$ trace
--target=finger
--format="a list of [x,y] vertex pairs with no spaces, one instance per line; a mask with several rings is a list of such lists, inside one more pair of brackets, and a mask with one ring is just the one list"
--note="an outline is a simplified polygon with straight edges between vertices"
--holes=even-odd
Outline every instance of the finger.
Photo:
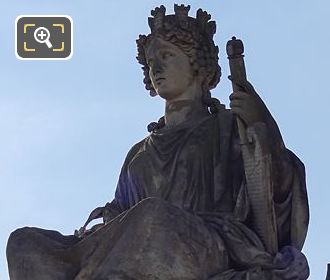
[[254,88],[250,82],[246,80],[241,80],[236,78],[232,76],[228,76],[229,81],[230,80],[239,87],[243,89],[247,92],[249,93],[256,94],[256,92]]
[[247,92],[243,91],[236,91],[238,92],[233,92],[229,97],[230,100],[237,99],[244,99],[249,98],[249,94]]
[[231,108],[238,107],[242,109],[243,109],[244,105],[244,101],[243,103],[242,100],[232,100],[229,105],[230,105]]

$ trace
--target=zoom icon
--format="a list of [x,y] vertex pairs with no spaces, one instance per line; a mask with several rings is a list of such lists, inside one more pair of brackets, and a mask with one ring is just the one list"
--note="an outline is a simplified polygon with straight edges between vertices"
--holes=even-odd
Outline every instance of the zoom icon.
[[63,60],[71,58],[73,53],[73,44],[72,40],[73,36],[72,23],[71,17],[67,16],[57,16],[51,15],[47,16],[33,15],[27,16],[20,16],[16,18],[16,35],[15,46],[17,58],[25,60]]

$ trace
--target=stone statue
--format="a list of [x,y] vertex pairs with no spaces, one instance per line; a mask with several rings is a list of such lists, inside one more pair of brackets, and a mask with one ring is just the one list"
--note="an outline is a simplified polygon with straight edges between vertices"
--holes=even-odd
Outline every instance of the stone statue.
[[[305,238],[309,219],[304,167],[301,161],[285,147],[277,125],[264,103],[249,82],[233,76],[229,77],[236,88],[230,96],[230,109],[226,109],[217,99],[211,97],[210,90],[216,87],[220,79],[221,70],[218,64],[218,49],[213,40],[216,29],[215,23],[205,11],[199,9],[195,18],[188,16],[189,6],[175,5],[175,14],[166,15],[164,5],[152,11],[149,20],[151,32],[148,36],[141,35],[137,41],[138,51],[137,59],[142,66],[146,88],[152,96],[158,95],[165,100],[165,115],[157,122],[151,123],[148,127],[150,134],[131,148],[122,167],[114,199],[103,207],[95,208],[84,227],[71,236],[64,236],[55,231],[25,227],[12,233],[6,246],[10,280],[74,280],[137,279],[185,280],[202,279],[213,280],[254,279],[263,280],[274,279],[307,279],[309,274],[308,262],[301,251]],[[87,224],[92,220],[102,217],[104,222],[87,230]],[[244,125],[247,140],[243,141],[239,131],[237,119]]]

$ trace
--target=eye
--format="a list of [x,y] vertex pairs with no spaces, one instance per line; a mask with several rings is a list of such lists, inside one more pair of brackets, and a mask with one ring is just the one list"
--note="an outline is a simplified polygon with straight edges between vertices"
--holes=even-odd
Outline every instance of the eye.
[[163,59],[167,59],[174,56],[174,54],[170,52],[167,51],[162,53],[162,57]]

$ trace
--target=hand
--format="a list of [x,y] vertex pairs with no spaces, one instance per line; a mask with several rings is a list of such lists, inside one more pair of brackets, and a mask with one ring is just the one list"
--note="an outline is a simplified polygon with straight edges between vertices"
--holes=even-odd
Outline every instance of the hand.
[[82,238],[86,236],[87,235],[87,231],[85,227],[81,227],[79,230],[75,230],[74,232],[74,236],[79,237],[77,238]]
[[87,227],[90,222],[96,219],[104,217],[103,216],[105,207],[98,207],[92,211],[88,218],[83,227],[82,226],[79,230],[75,230],[74,235],[80,238],[82,238],[88,235],[93,232],[101,226],[105,225],[103,224],[98,224],[92,227],[91,229],[87,230]]
[[82,227],[78,230],[75,230],[74,232],[74,236],[78,237],[79,238],[84,238],[89,235],[93,233],[98,230],[98,229],[103,227],[106,224],[102,223],[99,223],[101,224],[97,224],[93,226],[89,229],[86,229],[86,227]]
[[259,122],[264,122],[266,123],[269,118],[270,114],[266,106],[262,100],[256,92],[251,84],[247,81],[239,81],[230,76],[228,77],[235,85],[242,90],[235,91],[229,96],[230,100],[230,105],[232,112],[239,116],[244,122],[248,126],[254,123]]

